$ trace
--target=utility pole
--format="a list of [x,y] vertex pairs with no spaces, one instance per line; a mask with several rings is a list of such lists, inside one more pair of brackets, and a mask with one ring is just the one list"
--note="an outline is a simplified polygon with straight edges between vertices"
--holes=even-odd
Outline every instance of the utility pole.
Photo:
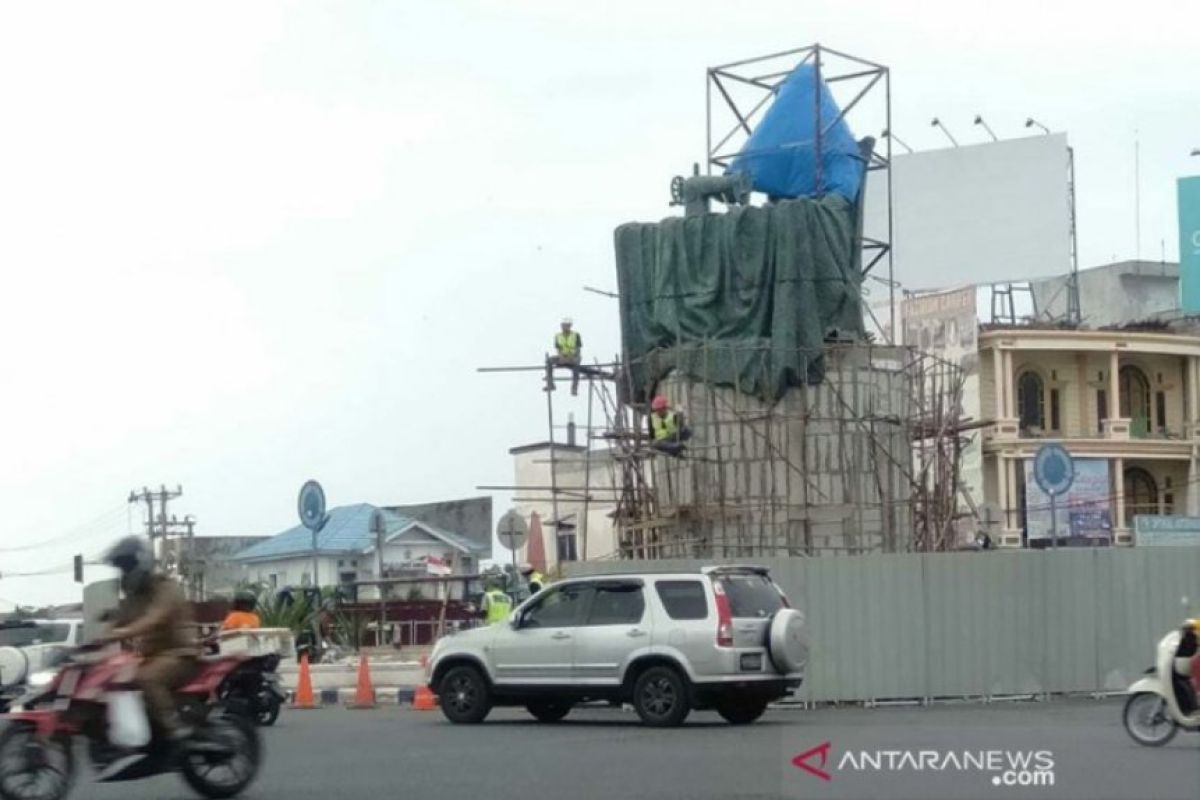
[[[129,503],[145,503],[147,507],[146,528],[155,564],[160,566],[164,564],[181,579],[185,579],[185,560],[190,562],[194,553],[193,541],[195,520],[187,515],[181,520],[168,514],[168,504],[183,495],[182,489],[179,485],[172,491],[161,484],[157,492],[144,487],[139,491],[131,491],[128,498]],[[190,577],[188,587],[194,595],[195,590]],[[178,540],[186,537],[186,544]],[[174,547],[170,542],[174,538]]]

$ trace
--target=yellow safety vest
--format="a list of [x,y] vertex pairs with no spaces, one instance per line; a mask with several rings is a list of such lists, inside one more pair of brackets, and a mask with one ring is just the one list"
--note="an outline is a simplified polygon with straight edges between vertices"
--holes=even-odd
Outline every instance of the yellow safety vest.
[[544,576],[539,572],[535,571],[528,577],[528,585],[531,592],[536,593],[546,586]]
[[490,625],[506,621],[511,611],[511,601],[508,595],[498,590],[492,590],[485,593],[484,598],[484,604],[486,613],[485,622]]
[[580,338],[578,332],[572,331],[568,333],[558,333],[555,338],[555,343],[556,349],[560,355],[569,357],[577,354],[579,350],[579,344]]
[[678,433],[678,418],[676,412],[670,410],[664,417],[657,414],[652,414],[651,417],[652,428],[655,441],[662,441],[674,438]]

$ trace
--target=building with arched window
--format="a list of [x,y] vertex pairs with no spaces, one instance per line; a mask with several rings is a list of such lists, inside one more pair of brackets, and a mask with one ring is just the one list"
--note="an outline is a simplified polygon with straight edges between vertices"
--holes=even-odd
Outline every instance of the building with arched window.
[[[980,407],[985,424],[982,439],[982,492],[985,504],[1000,516],[994,538],[1000,546],[1048,546],[1057,537],[1059,543],[1133,543],[1134,518],[1140,515],[1186,514],[1200,517],[1197,458],[1200,441],[1200,337],[1166,330],[1076,330],[1027,326],[983,326],[979,336]],[[1075,459],[1076,483],[1065,497],[1055,500],[1054,510],[1032,476],[1032,458],[1045,440],[1059,441]]]

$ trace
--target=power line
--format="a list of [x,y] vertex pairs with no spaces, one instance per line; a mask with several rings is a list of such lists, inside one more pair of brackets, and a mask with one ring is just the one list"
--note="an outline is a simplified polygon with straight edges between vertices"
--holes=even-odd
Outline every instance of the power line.
[[103,525],[106,529],[111,527],[113,523],[119,521],[119,516],[125,509],[125,505],[123,504],[104,513],[90,521],[74,527],[60,534],[37,542],[0,548],[0,553],[12,553],[29,551],[55,545],[93,533]]

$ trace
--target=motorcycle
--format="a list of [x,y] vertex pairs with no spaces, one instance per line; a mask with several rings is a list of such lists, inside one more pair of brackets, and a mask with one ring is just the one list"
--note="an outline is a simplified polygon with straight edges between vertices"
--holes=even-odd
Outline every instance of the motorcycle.
[[226,706],[245,715],[261,726],[272,726],[277,720],[283,703],[287,696],[277,670],[280,660],[277,653],[249,658],[232,671],[220,685],[217,696]]
[[1188,625],[1163,637],[1157,647],[1155,665],[1145,671],[1145,676],[1131,685],[1123,714],[1124,726],[1131,737],[1140,744],[1154,747],[1166,745],[1180,729],[1191,732],[1200,732],[1200,704],[1191,683],[1191,663],[1197,652],[1197,633]]
[[[186,783],[205,798],[230,798],[240,793],[256,777],[262,757],[260,739],[252,721],[224,707],[216,697],[222,682],[245,660],[234,656],[201,661],[196,674],[175,692],[182,722],[190,730],[185,739],[173,744],[147,730],[144,712],[131,717],[126,701],[137,696],[128,690],[141,659],[131,653],[108,652],[96,645],[86,645],[75,652],[47,684],[28,693],[6,718],[10,722],[0,735],[0,798],[7,800],[61,800],[68,794],[75,774],[75,738],[84,739],[87,753],[102,782],[129,781],[178,770]],[[130,739],[129,727],[146,733]]]

